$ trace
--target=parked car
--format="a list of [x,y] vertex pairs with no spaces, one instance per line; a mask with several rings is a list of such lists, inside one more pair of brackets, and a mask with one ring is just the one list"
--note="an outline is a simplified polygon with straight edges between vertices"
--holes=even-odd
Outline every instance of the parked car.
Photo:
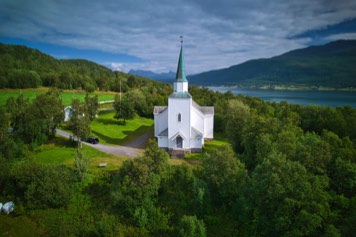
[[95,137],[89,137],[87,140],[88,143],[94,144],[98,144],[99,142],[99,138]]
[[8,216],[14,209],[14,204],[11,200],[10,202],[8,202],[2,205],[2,211],[6,213]]

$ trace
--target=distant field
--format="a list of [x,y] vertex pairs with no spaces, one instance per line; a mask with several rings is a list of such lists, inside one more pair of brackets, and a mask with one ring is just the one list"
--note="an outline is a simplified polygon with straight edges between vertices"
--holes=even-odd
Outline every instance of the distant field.
[[125,126],[121,120],[114,119],[114,112],[107,112],[105,113],[101,113],[99,117],[97,118],[91,123],[92,135],[99,137],[101,143],[107,144],[111,144],[120,145],[127,143],[136,138],[148,132],[153,130],[153,125],[154,121],[152,119],[137,117],[131,120],[127,120]]
[[[41,88],[33,89],[0,89],[0,106],[5,106],[7,99],[11,97],[16,97],[20,95],[22,93],[25,97],[31,99],[29,100],[33,100],[38,94],[40,94],[44,93],[48,91],[48,88],[42,87]],[[62,98],[64,105],[70,105],[72,101],[73,98],[77,98],[81,100],[83,102],[86,94],[86,92],[82,91],[72,90],[64,90],[62,93]],[[114,100],[116,93],[114,92],[104,92],[98,91],[93,94],[97,94],[100,102],[101,101]]]

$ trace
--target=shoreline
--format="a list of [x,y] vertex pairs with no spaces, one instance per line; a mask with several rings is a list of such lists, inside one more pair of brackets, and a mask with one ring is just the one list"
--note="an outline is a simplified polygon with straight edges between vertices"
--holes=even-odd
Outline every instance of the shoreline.
[[203,86],[209,88],[215,87],[213,88],[222,88],[241,89],[262,90],[266,90],[287,91],[330,91],[351,92],[356,92],[356,88],[352,87],[341,88],[325,87],[319,86],[321,87],[313,86],[292,86],[276,85],[270,86],[272,85],[254,86],[232,86],[218,85],[220,86],[214,85],[210,85],[212,86]]

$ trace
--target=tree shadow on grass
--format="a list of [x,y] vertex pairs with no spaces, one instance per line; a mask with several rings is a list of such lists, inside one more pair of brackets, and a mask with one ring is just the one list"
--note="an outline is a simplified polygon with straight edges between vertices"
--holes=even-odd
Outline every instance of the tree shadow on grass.
[[[130,139],[127,139],[128,141],[122,145],[125,146],[129,147],[142,149],[145,148],[148,141],[153,135],[153,129],[151,129],[148,132],[147,130],[140,135],[139,136],[135,136]],[[145,127],[149,127],[151,126],[147,126]],[[153,126],[151,127],[153,128]]]
[[62,147],[74,148],[77,147],[77,142],[64,137],[60,137],[58,136],[54,138],[49,141],[48,143],[53,143],[57,146]]
[[118,145],[125,146],[133,148],[142,148],[142,141],[136,143],[132,141],[136,139],[137,139],[152,131],[153,127],[153,124],[152,126],[148,126],[142,125],[137,129],[133,131],[123,131],[123,133],[127,136],[124,138],[112,138],[96,131],[92,131],[92,133],[100,139],[111,145]]
[[110,118],[97,118],[96,121],[101,124],[108,125],[117,125],[122,126],[126,125],[123,121],[119,120],[114,120]]

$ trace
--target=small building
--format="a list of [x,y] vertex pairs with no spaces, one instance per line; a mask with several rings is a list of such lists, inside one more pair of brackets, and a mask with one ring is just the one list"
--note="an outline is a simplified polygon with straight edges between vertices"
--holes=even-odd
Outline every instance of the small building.
[[65,117],[64,118],[64,122],[68,122],[72,116],[73,112],[71,106],[68,106],[64,108],[64,113]]
[[165,148],[172,152],[182,151],[184,153],[197,152],[201,152],[205,140],[209,139],[213,139],[214,111],[214,107],[201,106],[196,103],[188,91],[188,81],[185,75],[185,70],[183,48],[183,44],[181,47],[176,76],[176,78],[173,84],[173,91],[168,99],[168,106],[155,106],[153,111],[154,117],[154,133],[157,138],[159,148]]

